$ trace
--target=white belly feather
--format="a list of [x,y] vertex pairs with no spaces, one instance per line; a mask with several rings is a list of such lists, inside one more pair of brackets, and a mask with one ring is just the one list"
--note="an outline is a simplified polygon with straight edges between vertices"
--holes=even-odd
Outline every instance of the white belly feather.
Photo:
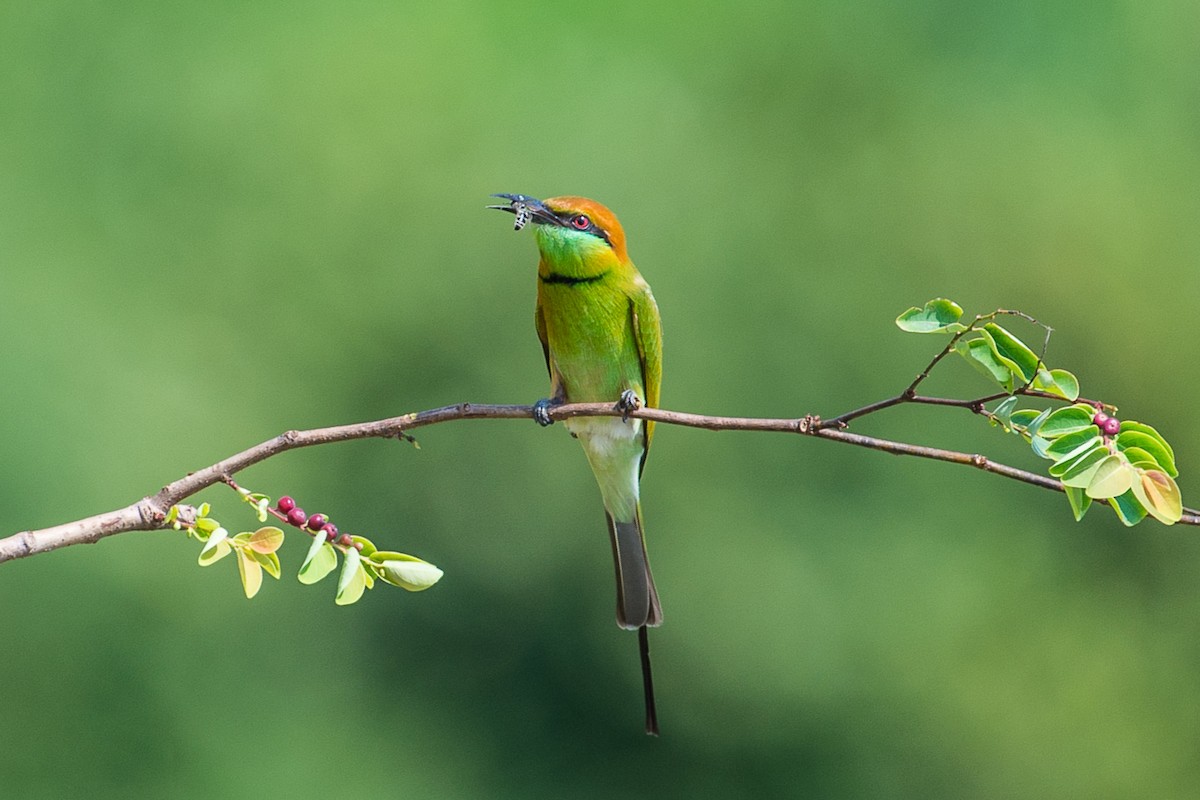
[[639,497],[639,473],[643,444],[640,436],[642,420],[636,419],[624,421],[618,418],[597,417],[579,417],[566,420],[565,424],[570,432],[579,438],[598,481],[606,509],[617,521],[629,521],[634,518]]

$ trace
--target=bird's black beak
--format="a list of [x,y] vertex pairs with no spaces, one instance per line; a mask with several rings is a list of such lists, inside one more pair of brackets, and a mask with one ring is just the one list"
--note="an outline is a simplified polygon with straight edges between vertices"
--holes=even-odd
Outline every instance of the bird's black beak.
[[514,214],[516,218],[514,229],[520,231],[529,221],[538,224],[566,225],[565,221],[557,216],[538,199],[519,194],[508,194],[500,193],[491,196],[505,199],[510,202],[505,205],[490,205],[486,208],[506,211]]

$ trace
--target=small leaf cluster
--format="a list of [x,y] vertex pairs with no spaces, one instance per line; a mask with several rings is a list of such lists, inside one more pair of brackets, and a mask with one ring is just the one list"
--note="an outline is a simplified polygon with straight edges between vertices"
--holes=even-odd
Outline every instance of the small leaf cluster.
[[169,510],[165,522],[175,528],[185,530],[190,538],[196,538],[204,544],[198,559],[199,566],[209,566],[221,560],[232,553],[236,553],[239,573],[246,596],[251,599],[261,590],[263,571],[277,579],[281,576],[281,566],[276,552],[284,541],[284,532],[277,527],[267,526],[230,536],[229,531],[210,516],[210,505],[205,503],[198,507],[175,505]]
[[[1006,395],[990,412],[977,406],[994,424],[1027,440],[1035,454],[1053,462],[1047,471],[1061,482],[1076,519],[1081,520],[1094,499],[1108,502],[1125,525],[1134,526],[1148,515],[1168,525],[1180,520],[1183,508],[1172,446],[1151,426],[1135,421],[1121,421],[1105,412],[1116,409],[1094,401],[1080,401],[1079,380],[1067,370],[1046,368],[1041,356],[994,320],[1006,314],[1040,324],[1021,312],[1002,310],[976,317],[969,325],[961,322],[963,311],[955,302],[939,298],[900,314],[895,323],[904,331],[919,333],[947,333],[952,337],[944,352],[954,351],[1002,387]],[[1066,407],[1017,408],[1020,395],[1072,403]]]
[[373,589],[377,580],[412,591],[423,591],[436,583],[443,576],[443,571],[422,559],[398,552],[378,550],[370,540],[360,536],[351,536],[352,545],[333,544],[322,536],[315,536],[298,576],[301,583],[312,584],[323,579],[337,567],[339,550],[343,555],[342,568],[338,579],[335,601],[338,605],[348,605],[357,602],[367,589]]
[[[1149,514],[1164,524],[1174,524],[1182,517],[1182,497],[1174,478],[1178,475],[1173,449],[1153,427],[1132,420],[1119,421],[1089,404],[1075,404],[1057,409],[1017,409],[1010,412],[999,407],[993,414],[1009,429],[1027,439],[1036,454],[1053,462],[1048,472],[1062,482],[1076,519],[1081,520],[1093,500],[1107,500],[1124,524],[1134,526]],[[1009,397],[1001,406],[1017,398]]]
[[950,333],[953,337],[950,348],[983,374],[995,381],[1008,393],[1027,390],[1055,396],[1073,402],[1079,397],[1079,381],[1067,370],[1046,368],[1040,356],[1008,330],[994,321],[996,317],[1007,315],[1032,320],[1024,313],[1002,310],[978,316],[968,325],[961,324],[962,308],[951,300],[938,298],[927,302],[923,308],[912,307],[897,318],[896,323],[903,331],[918,333]]
[[[444,573],[439,568],[417,557],[397,552],[379,550],[368,538],[343,534],[322,514],[306,515],[289,496],[282,497],[274,508],[266,495],[249,491],[227,480],[255,510],[260,522],[274,516],[310,535],[312,541],[298,576],[302,583],[315,584],[337,568],[341,554],[341,568],[335,600],[338,605],[348,605],[356,602],[379,581],[413,591],[421,591],[437,583]],[[261,588],[264,572],[279,580],[282,568],[277,554],[285,539],[283,528],[267,526],[233,535],[209,515],[211,510],[208,502],[199,506],[175,505],[167,513],[164,524],[186,533],[204,544],[199,557],[200,566],[209,566],[234,553],[245,595],[252,599]]]

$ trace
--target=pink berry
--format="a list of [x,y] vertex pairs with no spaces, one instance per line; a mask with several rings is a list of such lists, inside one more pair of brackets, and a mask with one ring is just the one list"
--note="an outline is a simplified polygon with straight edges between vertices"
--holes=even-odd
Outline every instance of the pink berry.
[[360,553],[364,548],[363,543],[358,541],[354,541],[353,545]]
[[283,496],[278,499],[276,508],[282,513],[286,514],[296,507],[296,504],[293,498],[289,496]]
[[1109,436],[1114,436],[1118,434],[1120,430],[1120,420],[1111,417],[1106,420],[1102,426],[1102,429],[1105,434]]
[[315,532],[321,529],[328,521],[327,516],[321,513],[317,513],[310,516],[307,521],[307,525],[308,529]]
[[303,509],[299,507],[294,507],[289,511],[287,513],[287,521],[292,525],[298,527],[302,527],[305,523],[307,519],[307,515]]
[[354,543],[352,537],[348,534],[343,534],[338,538],[338,543],[344,546],[353,546]]
[[1103,428],[1109,419],[1112,419],[1107,414],[1102,411],[1097,411],[1093,418],[1093,424],[1097,425],[1098,427]]
[[336,525],[332,523],[326,523],[321,529],[327,540],[332,542],[338,538],[339,531]]

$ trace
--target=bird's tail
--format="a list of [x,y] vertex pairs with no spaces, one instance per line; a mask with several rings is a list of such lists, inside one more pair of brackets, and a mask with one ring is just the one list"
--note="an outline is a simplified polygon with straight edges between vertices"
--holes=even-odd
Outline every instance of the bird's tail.
[[646,715],[646,734],[659,735],[648,641],[648,627],[659,626],[662,621],[662,611],[647,557],[641,519],[640,503],[637,503],[634,521],[618,522],[605,511],[614,555],[617,590],[617,621],[622,628],[639,630],[639,649],[643,679]]
[[616,613],[618,625],[623,628],[633,630],[646,626],[655,627],[662,623],[662,612],[647,556],[642,528],[640,504],[638,502],[634,519],[628,522],[617,522],[606,510],[606,517],[612,545],[616,575],[617,601]]

